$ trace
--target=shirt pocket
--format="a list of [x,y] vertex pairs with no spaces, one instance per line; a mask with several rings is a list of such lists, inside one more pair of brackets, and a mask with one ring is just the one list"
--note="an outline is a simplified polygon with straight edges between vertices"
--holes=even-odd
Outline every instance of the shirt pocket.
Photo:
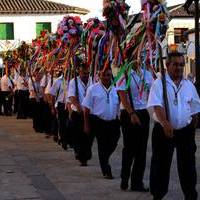
[[101,106],[104,106],[104,99],[106,102],[106,98],[104,98],[101,96],[97,94],[93,94],[93,96],[92,101],[93,99],[92,104],[93,108],[98,105],[99,107],[99,103]]
[[192,98],[188,97],[184,97],[183,102],[184,100],[184,105],[182,106],[184,106],[186,111],[189,112],[191,112],[191,110]]
[[119,98],[117,94],[115,95],[110,95],[110,97],[108,98],[112,99],[112,103],[116,106],[119,105]]

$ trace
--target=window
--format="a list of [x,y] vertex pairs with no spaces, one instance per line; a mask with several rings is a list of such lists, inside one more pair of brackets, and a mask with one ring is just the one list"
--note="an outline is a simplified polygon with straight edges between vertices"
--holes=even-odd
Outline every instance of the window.
[[189,29],[185,28],[175,28],[174,31],[174,40],[176,44],[185,43],[186,43],[186,42],[188,39],[185,33],[183,33]]
[[14,40],[14,24],[12,23],[0,23],[0,40]]
[[41,32],[41,31],[45,30],[49,30],[47,31],[51,32],[51,23],[49,22],[38,22],[40,23],[36,23],[36,35],[39,36]]

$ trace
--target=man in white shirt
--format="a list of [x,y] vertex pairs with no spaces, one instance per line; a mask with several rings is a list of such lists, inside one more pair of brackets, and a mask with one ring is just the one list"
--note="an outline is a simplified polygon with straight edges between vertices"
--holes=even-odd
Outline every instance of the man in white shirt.
[[64,75],[63,75],[57,79],[55,81],[50,90],[50,95],[51,93],[52,99],[51,110],[53,115],[56,116],[57,114],[58,122],[58,141],[57,139],[58,144],[62,145],[63,150],[67,150],[69,142],[69,132],[68,128],[69,120],[69,114],[66,104],[68,96],[68,84],[67,73]]
[[19,67],[18,67],[14,69],[14,77],[13,81],[15,86],[14,89],[14,101],[13,112],[15,115],[18,111],[19,97],[17,87],[17,80],[19,76]]
[[14,84],[11,77],[10,78],[11,73],[10,69],[6,69],[5,75],[1,78],[1,90],[3,102],[4,112],[5,115],[10,115],[8,116],[12,115],[12,108],[13,94]]
[[[155,200],[160,200],[164,197],[168,190],[170,170],[174,149],[176,147],[178,170],[181,186],[186,200],[197,200],[197,193],[196,189],[197,175],[195,165],[195,154],[196,150],[195,137],[195,127],[196,115],[200,110],[200,100],[194,85],[188,80],[183,78],[183,74],[185,63],[183,54],[175,52],[168,55],[166,63],[167,68],[166,81],[166,87],[167,99],[169,104],[169,108],[165,108],[164,104],[162,82],[160,78],[155,81],[151,88],[148,103],[148,107],[153,116],[155,123],[152,135],[152,151],[153,153],[151,162],[150,179],[150,190]],[[166,116],[166,109],[169,109],[169,117]]]
[[126,76],[123,76],[121,80],[117,83],[117,89],[122,103],[121,116],[121,122],[124,145],[122,153],[121,183],[120,188],[124,190],[128,189],[128,184],[130,176],[131,178],[131,190],[141,192],[147,192],[148,188],[145,187],[143,183],[143,179],[146,163],[146,156],[147,144],[149,133],[149,115],[147,109],[146,109],[149,91],[153,81],[153,76],[148,70],[144,69],[137,71],[132,70],[131,75],[130,88],[128,89],[127,83]]
[[112,85],[112,70],[108,68],[103,71],[101,71],[100,76],[100,81],[88,88],[87,94],[83,101],[82,105],[84,106],[84,131],[88,134],[92,134],[96,136],[98,147],[98,152],[100,165],[103,176],[107,179],[113,179],[112,171],[109,162],[110,157],[116,148],[120,135],[120,123],[118,118],[119,110],[119,104],[120,106],[119,100],[116,89],[114,85]]
[[80,162],[82,167],[83,166],[87,166],[87,161],[92,158],[90,157],[92,156],[91,152],[92,138],[84,133],[83,130],[84,123],[83,118],[83,112],[82,103],[85,96],[88,88],[92,83],[90,78],[89,77],[89,70],[86,64],[82,61],[81,61],[77,63],[77,65],[79,72],[79,76],[75,78],[72,79],[69,84],[68,97],[70,101],[71,109],[72,110],[71,117],[70,126],[72,135],[72,139],[75,153],[76,157]]
[[43,88],[44,104],[44,116],[45,114],[44,120],[45,134],[46,132],[47,136],[54,135],[58,134],[57,133],[56,129],[54,125],[56,124],[55,122],[56,118],[52,115],[51,110],[52,105],[50,104],[52,103],[51,98],[50,90],[53,85],[53,84],[55,81],[54,74],[54,70],[51,70],[51,72],[46,72],[43,77],[41,81],[41,87]]
[[20,74],[16,81],[16,89],[18,92],[18,104],[17,119],[26,119],[28,117],[29,113],[29,94],[28,81],[29,81],[28,77],[26,73],[26,69],[22,68],[20,70]]
[[42,87],[40,86],[40,82],[42,77],[41,68],[36,68],[33,73],[33,75],[29,80],[29,88],[30,96],[29,94],[31,108],[32,110],[33,123],[33,127],[36,132],[40,132],[40,133],[44,132],[44,122],[43,107],[44,103],[43,102],[43,96]]

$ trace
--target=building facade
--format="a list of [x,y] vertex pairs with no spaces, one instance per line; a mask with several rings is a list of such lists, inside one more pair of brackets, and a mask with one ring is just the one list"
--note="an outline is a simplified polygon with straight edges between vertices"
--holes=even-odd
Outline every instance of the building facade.
[[65,15],[80,16],[87,14],[89,12],[87,9],[70,6],[63,4],[48,1],[44,0],[36,0],[32,1],[28,0],[1,0],[0,3],[0,51],[4,51],[4,50],[13,48],[18,45],[22,41],[30,42],[38,35],[39,35],[42,30],[46,29],[50,32],[56,32],[57,26],[62,19]]

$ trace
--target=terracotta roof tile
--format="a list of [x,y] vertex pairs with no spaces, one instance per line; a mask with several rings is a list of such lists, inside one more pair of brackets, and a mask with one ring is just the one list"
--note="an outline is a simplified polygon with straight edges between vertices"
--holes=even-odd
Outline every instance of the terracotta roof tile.
[[[192,13],[192,10],[194,10],[194,4],[190,6],[192,7],[189,9],[191,12],[189,13],[185,10],[184,5],[185,4],[179,4],[177,5],[176,5],[168,7],[169,12],[170,16],[171,19],[176,18],[191,18],[195,16]],[[142,17],[142,16],[141,12],[137,20],[137,22],[140,22]],[[134,16],[136,15],[132,15],[130,17]]]
[[169,10],[170,14],[170,17],[172,18],[187,17],[191,17],[189,18],[193,17],[193,14],[187,12],[184,7],[184,4],[180,4],[175,7]]
[[52,2],[44,0],[0,0],[0,14],[25,14],[23,13],[30,14],[66,14],[70,13],[77,14],[86,14],[90,12],[86,9],[72,6],[70,6],[63,4]]

